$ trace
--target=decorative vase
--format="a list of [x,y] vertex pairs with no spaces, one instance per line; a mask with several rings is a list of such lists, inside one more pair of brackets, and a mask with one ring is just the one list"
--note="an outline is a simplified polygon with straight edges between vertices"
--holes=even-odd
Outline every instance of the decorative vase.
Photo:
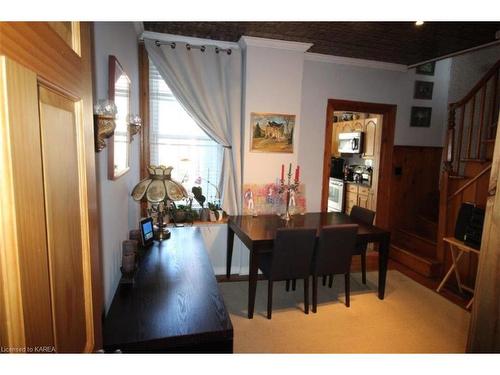
[[207,208],[201,208],[199,216],[200,216],[200,221],[209,221],[209,214],[210,210]]

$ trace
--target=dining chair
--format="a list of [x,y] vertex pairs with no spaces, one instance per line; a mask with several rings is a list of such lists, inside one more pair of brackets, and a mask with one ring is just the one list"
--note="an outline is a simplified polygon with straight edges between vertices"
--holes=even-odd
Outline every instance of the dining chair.
[[316,239],[316,229],[298,228],[278,228],[272,252],[266,253],[262,253],[259,258],[259,267],[268,281],[268,295],[267,318],[271,320],[272,310],[273,282],[294,279],[304,279],[304,310],[307,315],[309,312],[309,280],[311,265]]
[[314,253],[311,272],[313,285],[313,303],[312,310],[315,314],[317,310],[317,291],[318,277],[322,276],[331,275],[332,279],[334,274],[343,274],[345,278],[345,296],[346,306],[350,307],[350,269],[352,256],[355,251],[357,236],[358,224],[346,224],[344,225],[334,225],[323,227],[320,232],[318,242]]
[[[354,219],[357,222],[368,225],[373,225],[375,214],[375,212],[359,206],[354,205],[351,210],[350,217]],[[366,259],[367,243],[357,243],[356,246],[355,251],[353,255],[361,255],[362,282],[364,284],[366,284]]]

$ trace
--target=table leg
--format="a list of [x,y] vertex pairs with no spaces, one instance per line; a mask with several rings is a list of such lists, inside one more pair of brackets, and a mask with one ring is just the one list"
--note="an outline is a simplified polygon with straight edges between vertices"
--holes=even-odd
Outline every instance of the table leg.
[[249,263],[249,283],[248,306],[248,319],[252,319],[253,317],[255,302],[257,284],[258,274],[258,270],[259,256],[258,252],[252,249],[250,250]]
[[234,232],[228,224],[227,229],[227,249],[226,270],[226,276],[229,280],[230,277],[232,260],[233,251],[234,239]]
[[386,276],[387,272],[389,255],[390,243],[390,235],[386,235],[380,242],[379,247],[379,270],[378,291],[378,295],[379,299],[384,299],[385,294]]
[[[457,263],[460,259],[463,253],[460,253],[456,259],[455,258],[453,255],[452,259],[452,265],[441,282],[436,290],[438,292],[440,292],[443,287],[453,271],[455,271],[457,264]],[[452,253],[453,254],[453,250]]]

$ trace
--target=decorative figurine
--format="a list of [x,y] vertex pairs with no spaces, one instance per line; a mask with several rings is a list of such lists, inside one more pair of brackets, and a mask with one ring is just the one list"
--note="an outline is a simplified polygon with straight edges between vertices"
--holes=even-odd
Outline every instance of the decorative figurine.
[[285,184],[284,173],[284,164],[282,164],[281,171],[281,176],[279,190],[279,194],[285,194],[286,212],[280,217],[288,222],[291,218],[290,211],[290,207],[291,203],[293,203],[292,207],[295,207],[296,203],[295,195],[298,190],[299,186],[300,167],[298,165],[295,170],[295,175],[293,183],[291,182],[292,172],[292,165],[290,162],[287,177],[287,184]]

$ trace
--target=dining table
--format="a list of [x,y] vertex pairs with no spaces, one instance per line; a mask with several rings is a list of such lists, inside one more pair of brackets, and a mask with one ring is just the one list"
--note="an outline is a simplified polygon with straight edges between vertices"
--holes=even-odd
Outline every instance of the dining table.
[[[346,214],[338,212],[317,212],[293,215],[288,222],[277,215],[256,215],[228,216],[226,272],[226,277],[230,280],[234,240],[235,234],[249,250],[248,303],[248,318],[253,319],[257,284],[259,259],[260,254],[267,252],[272,252],[277,230],[281,228],[316,228],[318,236],[322,227],[334,225],[353,224],[358,224],[357,242],[361,244],[378,243],[378,298],[384,300],[390,244],[390,231],[378,227],[374,225],[368,225],[358,221]],[[332,244],[332,251],[335,251],[335,244]]]

